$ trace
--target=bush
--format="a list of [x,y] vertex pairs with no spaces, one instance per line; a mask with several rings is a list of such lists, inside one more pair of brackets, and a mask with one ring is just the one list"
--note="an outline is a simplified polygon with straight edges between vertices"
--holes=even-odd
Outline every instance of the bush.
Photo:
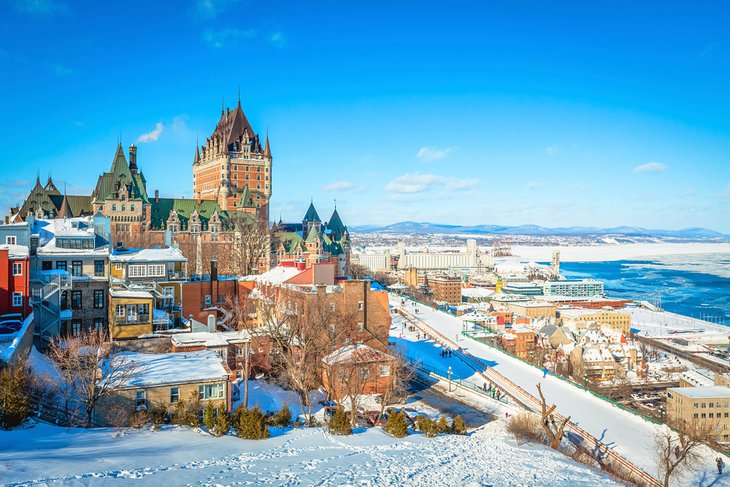
[[243,406],[239,406],[234,412],[233,417],[233,426],[237,436],[244,439],[264,439],[269,437],[269,430],[267,425],[265,416],[258,407],[252,409],[248,409]]
[[189,401],[188,401],[185,413],[186,417],[185,423],[191,427],[198,427],[200,424],[201,409],[201,404],[198,391],[191,392]]
[[439,434],[445,434],[450,432],[450,429],[447,421],[445,416],[441,416],[437,422],[436,423],[436,427]]
[[204,411],[203,419],[203,423],[208,430],[211,434],[214,428],[216,420],[214,407],[212,401],[208,401]]
[[228,414],[225,409],[225,407],[220,407],[215,417],[215,426],[212,431],[215,436],[220,436],[229,434],[230,429],[230,420]]
[[333,416],[330,420],[328,424],[328,429],[330,433],[340,435],[348,435],[352,434],[352,429],[347,415],[342,407],[338,407]]
[[290,427],[292,424],[292,416],[290,410],[286,404],[275,414],[269,417],[269,425],[277,427]]
[[11,429],[23,423],[32,413],[32,407],[30,399],[31,385],[31,376],[24,364],[21,364],[10,367],[6,367],[0,370],[0,428],[7,429]]
[[423,433],[428,437],[433,437],[438,436],[439,432],[437,422],[421,414],[416,420],[416,428]]
[[163,406],[156,405],[151,408],[150,414],[151,420],[155,429],[159,429],[160,426],[168,421],[168,414],[167,409]]
[[460,415],[456,415],[452,421],[451,432],[457,434],[463,435],[467,434],[467,429]]
[[183,399],[179,399],[175,406],[174,418],[173,420],[174,424],[182,426],[187,424],[187,404]]
[[531,441],[542,443],[546,442],[540,419],[535,413],[520,413],[509,418],[507,426],[507,432],[513,436],[518,444],[522,444]]
[[383,428],[385,432],[395,437],[399,438],[404,437],[408,435],[408,431],[407,424],[404,414],[400,411],[394,411],[389,414],[386,424]]
[[146,409],[140,409],[138,410],[135,408],[131,415],[129,422],[130,426],[138,429],[144,426],[149,423],[150,419]]

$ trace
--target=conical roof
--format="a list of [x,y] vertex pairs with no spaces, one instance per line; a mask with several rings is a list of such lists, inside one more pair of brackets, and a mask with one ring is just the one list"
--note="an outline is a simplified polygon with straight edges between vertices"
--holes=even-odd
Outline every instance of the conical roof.
[[321,220],[313,204],[313,202],[310,202],[310,205],[303,219],[303,222],[321,222]]
[[336,209],[336,207],[328,223],[327,227],[332,233],[333,240],[340,240],[344,234],[346,229]]
[[64,192],[64,196],[60,207],[58,211],[58,218],[72,218],[73,216],[68,200],[67,196]]

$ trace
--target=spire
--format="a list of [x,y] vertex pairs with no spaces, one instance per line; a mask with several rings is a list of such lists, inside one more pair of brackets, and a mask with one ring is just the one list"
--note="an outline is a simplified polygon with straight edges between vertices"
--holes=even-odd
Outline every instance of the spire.
[[37,173],[36,185],[39,185],[39,187],[41,183],[40,182],[40,171],[38,168]]
[[238,107],[241,108],[241,103],[240,90],[240,86],[239,84],[238,91]]
[[196,137],[196,153],[194,159],[194,164],[198,164],[199,163],[201,158],[200,155],[198,139]]
[[268,134],[268,130],[267,128],[267,133],[266,140],[265,144],[264,157],[271,157],[271,152]]
[[221,115],[223,116],[225,113],[225,106],[224,97],[222,97],[222,108]]
[[66,184],[64,181],[64,196],[61,205],[59,209],[58,216],[61,218],[70,218],[74,216],[70,208],[67,197],[66,188]]

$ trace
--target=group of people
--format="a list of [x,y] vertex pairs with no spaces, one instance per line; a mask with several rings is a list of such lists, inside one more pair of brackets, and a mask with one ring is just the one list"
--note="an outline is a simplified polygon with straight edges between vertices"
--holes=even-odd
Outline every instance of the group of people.
[[440,354],[442,358],[451,358],[452,356],[453,351],[450,349],[442,348]]
[[496,387],[495,387],[490,383],[485,382],[482,387],[483,391],[487,393],[491,397],[498,400],[499,400],[506,395]]

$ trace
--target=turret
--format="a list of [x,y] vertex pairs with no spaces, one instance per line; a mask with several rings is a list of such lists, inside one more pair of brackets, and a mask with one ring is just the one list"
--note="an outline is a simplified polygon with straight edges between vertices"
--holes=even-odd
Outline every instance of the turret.
[[132,175],[136,175],[138,173],[137,160],[137,148],[133,143],[129,148],[129,168]]

